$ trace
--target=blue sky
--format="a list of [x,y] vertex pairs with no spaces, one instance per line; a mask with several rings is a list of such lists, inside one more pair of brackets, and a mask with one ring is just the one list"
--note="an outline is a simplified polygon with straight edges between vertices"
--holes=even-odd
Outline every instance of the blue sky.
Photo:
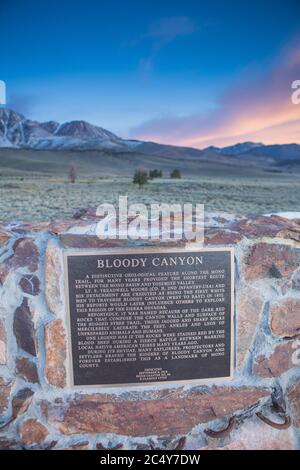
[[[259,1],[237,0],[209,1],[177,0],[109,1],[79,0],[73,1],[1,0],[0,9],[0,78],[6,82],[8,95],[7,106],[23,113],[32,119],[65,121],[75,119],[84,119],[107,128],[121,136],[143,137],[158,141],[199,146],[202,142],[219,140],[214,137],[220,128],[212,129],[212,124],[207,128],[206,123],[219,118],[218,113],[232,113],[227,97],[244,83],[248,83],[250,92],[255,95],[255,86],[259,87],[282,66],[287,67],[287,56],[297,51],[300,28],[300,2],[292,0],[263,0]],[[201,137],[198,145],[197,137],[204,122],[207,134]],[[227,136],[234,139],[239,133],[231,130]],[[188,135],[191,122],[194,127],[194,135]],[[183,136],[176,141],[176,127]],[[298,64],[292,73],[298,72]],[[168,132],[171,126],[174,132]]]

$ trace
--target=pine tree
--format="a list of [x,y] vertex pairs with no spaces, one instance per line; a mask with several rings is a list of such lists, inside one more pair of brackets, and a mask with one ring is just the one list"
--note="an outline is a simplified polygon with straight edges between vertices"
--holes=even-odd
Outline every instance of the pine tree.
[[148,180],[148,176],[146,171],[142,170],[136,170],[133,178],[133,182],[134,184],[138,184],[140,189],[146,184]]
[[177,169],[175,169],[171,172],[170,177],[173,179],[179,179],[181,178],[181,174],[179,170]]

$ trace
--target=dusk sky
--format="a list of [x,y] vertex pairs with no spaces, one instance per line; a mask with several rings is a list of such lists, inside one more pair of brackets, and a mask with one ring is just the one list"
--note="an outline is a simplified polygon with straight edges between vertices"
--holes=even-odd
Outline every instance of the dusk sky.
[[177,0],[122,0],[118,1],[84,0],[69,1],[65,0],[0,0],[0,79],[6,82],[8,98],[7,107],[20,112],[32,119],[65,121],[83,119],[108,129],[124,138],[133,138],[202,148],[211,145],[227,145],[247,140],[275,143],[300,142],[300,106],[291,103],[291,83],[300,77],[300,0],[215,0],[209,1]]

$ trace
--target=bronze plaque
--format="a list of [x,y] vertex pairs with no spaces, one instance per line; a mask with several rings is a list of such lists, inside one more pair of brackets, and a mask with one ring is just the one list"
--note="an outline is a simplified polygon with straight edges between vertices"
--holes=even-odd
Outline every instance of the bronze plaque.
[[65,261],[69,323],[70,374],[72,386],[103,386],[144,385],[175,382],[184,382],[231,378],[233,371],[233,348],[234,272],[233,249],[158,249],[144,248],[100,251],[80,250],[66,252]]

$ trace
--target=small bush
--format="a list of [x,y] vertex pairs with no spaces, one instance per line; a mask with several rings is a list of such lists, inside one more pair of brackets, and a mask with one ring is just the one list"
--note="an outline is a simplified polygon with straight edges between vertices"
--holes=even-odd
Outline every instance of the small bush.
[[177,169],[175,169],[171,172],[170,177],[173,179],[179,179],[181,178],[181,174],[179,170]]
[[69,170],[68,178],[71,183],[75,183],[77,178],[77,170],[75,166],[75,165],[71,164],[73,165],[70,165]]
[[153,179],[162,177],[163,175],[162,171],[157,169],[153,169],[155,170],[150,170],[149,173],[149,179]]
[[146,171],[142,170],[136,170],[133,178],[133,182],[134,184],[138,184],[139,188],[142,188],[148,181],[148,175]]

